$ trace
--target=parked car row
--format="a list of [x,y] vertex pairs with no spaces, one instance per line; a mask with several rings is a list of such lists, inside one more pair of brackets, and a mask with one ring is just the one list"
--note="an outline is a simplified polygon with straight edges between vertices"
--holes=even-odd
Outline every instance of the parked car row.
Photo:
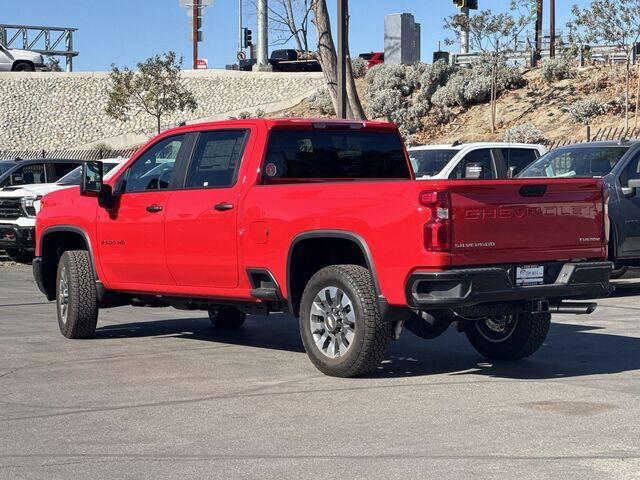
[[[74,160],[37,159],[29,160],[0,161],[0,221],[0,247],[11,260],[21,263],[32,263],[35,249],[35,234],[36,216],[40,209],[42,197],[49,193],[80,184],[81,172],[81,160]],[[104,172],[106,174],[125,162],[124,158],[102,160]]]
[[[102,162],[83,162],[77,187],[58,188],[42,197],[36,220],[34,278],[48,300],[55,300],[59,329],[67,338],[87,338],[94,334],[100,309],[121,305],[164,307],[207,311],[215,328],[240,328],[247,314],[288,311],[298,318],[301,337],[309,357],[319,370],[329,375],[349,377],[365,374],[378,366],[389,342],[406,328],[426,339],[436,338],[454,324],[481,354],[494,359],[519,359],[534,353],[545,341],[552,313],[589,314],[597,308],[591,299],[610,294],[608,194],[601,178],[584,174],[570,163],[563,175],[527,176],[527,171],[547,171],[542,146],[487,144],[440,146],[406,151],[397,128],[387,123],[316,120],[278,120],[250,119],[190,125],[165,132],[108,175]],[[624,188],[637,188],[630,178]]]

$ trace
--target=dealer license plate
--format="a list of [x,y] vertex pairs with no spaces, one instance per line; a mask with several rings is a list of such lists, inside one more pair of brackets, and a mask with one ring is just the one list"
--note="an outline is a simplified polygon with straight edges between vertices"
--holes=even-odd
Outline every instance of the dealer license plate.
[[544,284],[544,266],[529,265],[529,266],[516,267],[516,286],[524,286],[539,285]]

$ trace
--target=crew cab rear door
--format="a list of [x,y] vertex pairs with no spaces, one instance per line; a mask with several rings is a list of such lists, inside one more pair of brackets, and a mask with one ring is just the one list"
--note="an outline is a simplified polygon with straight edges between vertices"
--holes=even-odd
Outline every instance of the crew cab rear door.
[[239,282],[238,263],[238,225],[239,195],[242,184],[238,179],[238,173],[249,135],[249,129],[236,129],[203,131],[198,134],[193,154],[183,173],[182,188],[174,191],[167,205],[165,224],[165,246],[167,263],[170,273],[179,286],[222,288],[235,288]]
[[450,193],[451,204],[452,238],[451,262],[456,266],[539,262],[578,259],[599,259],[605,257],[606,245],[603,193],[602,183],[598,180],[588,179],[520,179],[500,181],[451,182]]

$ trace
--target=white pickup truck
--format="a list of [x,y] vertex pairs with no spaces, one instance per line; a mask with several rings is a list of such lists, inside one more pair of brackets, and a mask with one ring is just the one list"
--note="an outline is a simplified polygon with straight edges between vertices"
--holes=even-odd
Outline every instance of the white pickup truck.
[[48,69],[41,54],[33,51],[14,49],[10,49],[1,44],[0,45],[0,71],[16,71],[23,72],[46,71]]
[[[4,250],[8,257],[12,260],[19,263],[32,263],[35,246],[35,232],[36,216],[40,209],[41,200],[44,195],[70,187],[80,185],[81,166],[70,172],[55,183],[45,184],[17,185],[0,189],[0,250]],[[124,164],[126,158],[102,159],[105,178],[116,173],[119,167]]]
[[449,145],[433,145],[412,147],[408,149],[411,162],[417,179],[503,179],[513,177],[544,154],[547,149],[543,145],[506,143],[474,143],[462,144],[457,142]]

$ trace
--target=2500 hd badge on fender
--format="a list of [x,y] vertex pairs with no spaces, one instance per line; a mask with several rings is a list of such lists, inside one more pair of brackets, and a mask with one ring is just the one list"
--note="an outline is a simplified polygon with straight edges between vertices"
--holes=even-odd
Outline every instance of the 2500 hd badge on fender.
[[[594,179],[445,180],[413,181],[409,160],[397,129],[390,123],[254,119],[192,125],[167,131],[139,150],[116,177],[103,182],[100,162],[85,163],[82,186],[44,196],[37,222],[37,247],[34,274],[41,291],[56,303],[60,331],[68,338],[89,338],[95,331],[99,308],[128,304],[207,310],[216,328],[240,328],[247,314],[289,311],[298,318],[303,344],[314,365],[326,374],[346,377],[366,374],[383,360],[388,341],[405,326],[422,337],[435,338],[454,322],[479,352],[491,358],[514,359],[533,354],[544,342],[552,312],[589,313],[596,307],[591,303],[568,303],[564,301],[608,295],[611,264],[607,262],[606,207],[601,183]],[[464,212],[483,209],[514,211],[558,211],[572,214],[469,218]]]

